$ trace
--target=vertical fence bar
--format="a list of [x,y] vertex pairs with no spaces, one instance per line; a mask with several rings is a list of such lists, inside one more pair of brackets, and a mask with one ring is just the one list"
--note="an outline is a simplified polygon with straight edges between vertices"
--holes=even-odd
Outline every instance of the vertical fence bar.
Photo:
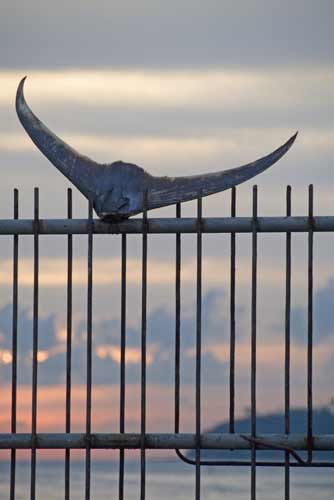
[[[291,232],[286,232],[286,267],[285,300],[285,433],[290,434],[290,327],[291,305]],[[290,456],[288,452],[285,452],[285,482],[284,486],[285,494],[285,500],[290,500]],[[287,217],[291,217],[291,187],[287,185],[286,194],[286,213]]]
[[146,420],[146,342],[147,320],[147,228],[147,190],[144,194],[143,213],[143,222],[142,245],[142,308],[141,331],[141,480],[140,499],[145,500],[146,490],[146,452],[145,448]]
[[[67,238],[67,327],[66,350],[66,420],[65,425],[66,433],[71,433],[71,369],[72,347],[72,288],[73,266],[73,237],[70,233]],[[70,449],[65,449],[65,500],[69,500],[70,496]],[[67,192],[67,215],[68,219],[72,219],[72,190],[69,188]]]
[[86,435],[85,480],[85,500],[90,500],[91,478],[91,449],[90,445],[91,435],[91,411],[92,389],[92,296],[93,280],[93,267],[92,263],[93,259],[93,209],[91,201],[89,204],[88,217],[88,248],[87,277],[87,362],[86,401]]
[[[181,300],[181,233],[176,233],[176,246],[175,278],[175,433],[179,433],[180,425],[180,343],[181,339],[180,324]],[[179,220],[181,216],[181,203],[176,203],[176,216]]]
[[[229,378],[230,386],[230,403],[229,426],[229,432],[234,434],[235,428],[235,289],[236,267],[236,237],[235,233],[231,233],[230,240],[230,313],[230,374]],[[231,193],[231,217],[236,217],[236,188],[232,186]]]
[[201,457],[201,333],[202,311],[202,197],[201,199],[202,194],[200,191],[197,203],[197,275],[196,320],[196,469],[195,492],[195,499],[200,500],[201,488],[201,467],[200,463]]
[[35,500],[36,492],[36,443],[37,421],[37,382],[38,360],[38,321],[39,291],[39,191],[37,187],[34,190],[34,252],[33,303],[33,341],[32,364],[32,432],[31,467],[31,475],[30,494],[31,500]]
[[[126,357],[125,359],[126,351],[126,274],[127,268],[126,264],[127,252],[127,239],[126,234],[122,234],[121,263],[121,341],[120,364],[120,433],[125,433],[125,367]],[[124,500],[124,456],[125,454],[124,449],[120,449],[119,456],[119,500]]]
[[312,389],[313,367],[313,234],[314,236],[313,229],[313,185],[309,185],[308,202],[309,229],[308,236],[308,334],[307,357],[307,427],[308,449],[308,462],[312,462],[312,447],[313,445],[312,440],[313,432],[312,428],[313,422],[313,398]]
[[[18,251],[19,239],[18,235],[13,235],[13,272],[12,313],[12,384],[11,407],[11,432],[16,434],[17,414],[17,355],[18,311]],[[16,461],[16,450],[12,448],[11,453],[10,482],[10,500],[14,500],[15,498]],[[14,188],[14,219],[18,219],[19,215],[19,205],[18,190]]]
[[[252,277],[251,306],[251,435],[254,439],[256,436],[256,346],[257,324],[257,223],[258,209],[257,186],[253,186],[253,208],[252,212],[253,218],[252,243]],[[256,447],[253,443],[251,453],[251,500],[256,500]]]

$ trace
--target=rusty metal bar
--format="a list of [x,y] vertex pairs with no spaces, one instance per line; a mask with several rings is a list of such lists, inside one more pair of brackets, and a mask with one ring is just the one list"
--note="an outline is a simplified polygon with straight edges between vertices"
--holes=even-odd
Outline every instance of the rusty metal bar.
[[[251,461],[243,460],[211,460],[213,461],[201,460],[201,466],[228,467],[247,467],[251,466]],[[328,461],[323,461],[317,462],[313,461],[310,463],[290,462],[290,467],[299,468],[334,468],[334,462]],[[267,460],[265,461],[256,459],[256,467],[279,467],[281,468],[285,466],[285,461],[277,461]],[[178,455],[186,463],[190,465],[194,465],[193,461],[184,456],[178,451]]]
[[[175,388],[174,417],[174,423],[175,433],[179,433],[180,427],[180,353],[181,331],[181,255],[181,233],[176,233],[175,266]],[[176,216],[179,220],[181,216],[181,205],[179,202],[176,206]]]
[[[72,346],[72,281],[73,267],[73,237],[70,233],[67,238],[67,326],[66,349],[66,421],[65,423],[66,433],[71,433],[71,368]],[[70,450],[66,448],[65,453],[65,500],[70,500]],[[68,188],[67,195],[67,215],[69,220],[72,219],[72,190]]]
[[242,437],[251,443],[253,443],[260,449],[269,449],[273,450],[286,451],[301,464],[305,464],[305,461],[298,454],[293,448],[277,446],[270,442],[266,439],[265,440],[258,438],[250,437],[243,435],[242,436]]
[[[285,411],[285,433],[290,434],[290,327],[291,305],[291,232],[286,232],[286,271],[285,294]],[[285,500],[290,500],[290,454],[285,451],[285,477],[284,482]],[[291,187],[287,185],[286,196],[286,213],[287,217],[291,217]]]
[[[251,297],[251,436],[254,440],[256,436],[256,346],[257,324],[257,216],[258,209],[257,190],[257,186],[253,186],[253,220],[252,243],[252,274]],[[251,451],[251,500],[256,500],[256,447],[253,443]]]
[[[0,433],[0,449],[30,449],[35,438],[35,449],[86,449],[86,433],[37,433],[34,439],[31,433]],[[90,433],[90,449],[141,449],[141,433]],[[147,449],[196,449],[196,433],[146,433],[145,445]],[[201,433],[201,449],[248,450],[252,449],[252,444],[246,440],[245,436],[252,438],[251,434],[227,433]],[[256,438],[282,448],[287,447],[297,450],[307,450],[308,446],[307,434],[257,434]],[[313,451],[334,451],[334,434],[313,435]]]
[[[230,374],[229,378],[230,388],[230,402],[229,425],[229,430],[232,434],[235,430],[235,299],[236,277],[236,238],[235,233],[231,233],[230,240],[230,313]],[[236,188],[232,186],[231,193],[231,217],[235,219],[236,213]]]
[[308,312],[307,341],[307,422],[308,444],[308,461],[311,462],[312,458],[313,410],[313,395],[312,390],[313,380],[313,239],[314,241],[313,232],[313,185],[310,185],[308,195],[309,226],[308,239]]
[[195,404],[196,408],[196,453],[195,457],[196,463],[195,500],[200,500],[201,482],[201,431],[201,345],[202,311],[202,225],[202,202],[201,193],[199,193],[199,197],[197,203],[197,220],[198,224],[197,229],[197,275],[196,294],[196,385],[195,389],[196,393],[196,400]]
[[85,500],[90,500],[91,480],[91,415],[92,393],[92,309],[93,267],[93,240],[92,223],[93,209],[92,204],[90,201],[88,211],[89,220],[88,243],[87,276],[87,360],[86,364],[87,368],[86,395],[86,444],[85,467]]
[[147,216],[147,192],[144,193],[144,199],[142,245],[142,308],[141,331],[141,448],[141,461],[140,498],[141,500],[145,500],[146,492],[146,343],[147,321],[147,223],[148,225]]
[[[296,216],[292,217],[257,217],[257,232],[281,233],[292,232],[304,232],[308,233],[310,221],[308,216]],[[202,218],[202,233],[252,233],[253,227],[253,217],[224,217],[219,218]],[[153,218],[148,220],[147,233],[158,234],[197,233],[197,218]],[[46,219],[39,219],[39,234],[87,234],[89,223],[88,219]],[[93,220],[92,234],[143,234],[143,219],[134,218],[118,223],[110,224],[97,219]],[[9,219],[0,219],[0,235],[34,234],[34,221],[30,219],[13,220]],[[334,216],[315,216],[313,220],[312,232],[334,232]]]
[[[126,351],[126,277],[127,267],[126,263],[127,253],[127,238],[125,234],[122,234],[121,249],[121,341],[120,364],[120,433],[124,435],[125,429],[125,393],[126,387],[125,383]],[[120,449],[119,456],[119,500],[124,500],[124,449]]]
[[[216,467],[220,466],[229,466],[238,467],[243,466],[249,467],[252,463],[251,461],[243,460],[201,460],[201,466],[212,466]],[[313,461],[309,463],[302,460],[298,456],[299,460],[294,462],[290,462],[290,467],[317,468],[330,468],[334,467],[334,462],[325,460],[317,462]],[[285,467],[285,461],[271,460],[256,460],[256,467]],[[195,462],[184,455],[178,450],[176,450],[178,456],[186,463],[194,466]],[[297,456],[294,450],[291,450],[291,454]],[[253,438],[249,438],[250,443]],[[247,436],[243,436],[244,438]]]
[[37,382],[38,360],[38,317],[39,295],[39,215],[39,191],[37,187],[34,190],[34,267],[33,290],[33,342],[32,365],[32,429],[31,466],[30,496],[31,500],[35,500],[36,492],[36,450],[35,443],[37,428]]
[[[11,406],[11,432],[15,435],[17,426],[17,344],[18,322],[18,261],[19,239],[19,235],[13,235],[13,284],[12,301],[13,301],[12,308],[12,383]],[[16,462],[16,450],[12,448],[11,453],[10,480],[10,500],[15,500]],[[14,189],[14,211],[13,215],[15,220],[17,220],[19,216],[19,194],[17,189]]]

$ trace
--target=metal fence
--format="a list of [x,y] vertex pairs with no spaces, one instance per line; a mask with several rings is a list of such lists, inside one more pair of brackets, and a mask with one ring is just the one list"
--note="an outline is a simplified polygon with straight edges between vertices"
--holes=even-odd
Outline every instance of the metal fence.
[[[124,499],[125,449],[140,449],[140,499],[145,500],[146,468],[146,449],[173,449],[181,459],[195,468],[195,499],[201,498],[201,466],[245,466],[251,469],[250,497],[256,499],[256,471],[259,466],[283,467],[285,471],[285,498],[290,499],[290,467],[334,467],[334,462],[313,460],[313,450],[334,450],[334,435],[314,435],[312,418],[313,410],[312,396],[313,350],[313,232],[334,232],[334,217],[316,217],[313,213],[313,187],[309,187],[308,215],[304,217],[291,217],[291,188],[286,189],[286,217],[258,217],[256,185],[253,189],[252,217],[236,217],[236,188],[231,189],[231,216],[226,218],[202,218],[202,199],[197,200],[197,218],[181,218],[181,204],[176,205],[176,218],[148,218],[146,210],[141,219],[132,219],[119,223],[109,224],[93,219],[93,211],[90,205],[88,219],[72,220],[72,192],[68,190],[68,218],[63,220],[42,220],[39,216],[39,196],[36,188],[34,199],[34,220],[19,219],[19,207],[18,190],[14,191],[14,219],[0,221],[0,235],[13,235],[12,361],[11,433],[0,435],[0,449],[11,449],[10,499],[15,499],[16,449],[31,449],[31,470],[30,499],[36,497],[36,450],[41,449],[63,449],[65,454],[64,498],[70,499],[70,449],[85,449],[85,499],[91,499],[91,449],[119,449],[119,498]],[[258,233],[274,233],[286,233],[285,290],[285,425],[283,434],[257,435],[257,403],[256,380],[257,354],[257,251]],[[146,366],[147,356],[146,341],[147,319],[147,254],[148,236],[152,233],[169,233],[175,235],[175,412],[174,433],[146,433]],[[121,234],[121,271],[120,394],[119,434],[91,433],[92,382],[92,292],[93,246],[94,234]],[[66,414],[65,433],[49,434],[37,432],[39,265],[39,237],[46,234],[67,235],[67,340],[66,363]],[[201,418],[201,354],[202,306],[202,237],[204,233],[230,233],[230,342],[229,365],[229,434],[202,433]],[[291,235],[298,232],[308,233],[308,241],[307,414],[307,435],[290,433],[290,328],[291,304]],[[251,315],[251,433],[246,435],[235,433],[235,349],[236,243],[237,233],[250,233],[252,240]],[[196,428],[193,434],[180,433],[181,257],[181,236],[184,232],[197,234],[196,309]],[[88,237],[87,335],[86,432],[82,434],[71,433],[71,384],[73,235],[84,234]],[[126,357],[127,234],[142,234],[141,327],[141,425],[139,434],[127,433],[125,427]],[[17,372],[19,235],[32,235],[34,240],[33,323],[32,390],[32,417],[31,434],[17,433]],[[250,450],[250,460],[202,461],[201,456],[202,449],[237,450]],[[257,450],[280,450],[284,452],[285,459],[280,461],[258,459]],[[194,449],[195,457],[194,461],[179,450]],[[306,460],[298,454],[302,450],[307,452]]]

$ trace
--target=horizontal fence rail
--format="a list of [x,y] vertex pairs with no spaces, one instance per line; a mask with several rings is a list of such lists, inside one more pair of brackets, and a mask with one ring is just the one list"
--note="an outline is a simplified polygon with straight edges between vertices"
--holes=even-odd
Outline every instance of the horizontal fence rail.
[[[334,216],[314,216],[311,220],[306,216],[295,216],[293,217],[257,217],[256,233],[299,232],[307,232],[311,229],[315,232],[334,232]],[[253,217],[234,217],[206,218],[202,217],[201,222],[201,233],[253,233]],[[198,223],[197,218],[151,218],[146,220],[148,234],[198,233]],[[38,219],[38,233],[51,235],[89,234],[89,219]],[[92,220],[92,234],[143,234],[144,224],[143,219],[134,219],[126,220],[120,223],[108,223],[96,219]],[[0,235],[31,235],[35,234],[36,222],[32,219],[1,219],[0,224]]]
[[[38,433],[34,439],[29,433],[18,433],[16,434],[0,434],[0,449],[30,449],[33,443],[35,449],[87,449],[87,435],[83,433]],[[89,449],[142,449],[141,433],[90,433],[89,438]],[[240,434],[208,433],[200,435],[201,449],[216,450],[252,450],[251,434]],[[145,449],[195,449],[197,440],[196,434],[184,433],[173,434],[167,433],[145,433]],[[282,449],[289,448],[300,451],[309,449],[307,435],[301,434],[257,434],[257,446],[260,450],[262,445],[275,447]],[[322,434],[312,436],[313,441],[312,448],[318,451],[334,451],[334,434],[327,435]]]

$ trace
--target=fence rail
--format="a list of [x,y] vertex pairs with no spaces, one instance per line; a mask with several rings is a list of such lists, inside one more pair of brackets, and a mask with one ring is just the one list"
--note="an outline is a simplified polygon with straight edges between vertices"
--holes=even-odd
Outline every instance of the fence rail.
[[[36,449],[85,449],[87,445],[87,435],[83,433],[38,433],[34,440],[30,433],[18,433],[16,434],[0,434],[0,449],[31,449],[32,443]],[[89,437],[89,445],[91,449],[141,449],[141,434],[135,433],[91,433]],[[249,450],[253,447],[249,439],[251,434],[227,433],[207,433],[201,435],[201,449],[214,450]],[[196,434],[186,433],[145,433],[145,449],[194,449],[196,445]],[[260,441],[282,449],[288,447],[299,451],[308,449],[307,435],[301,434],[266,434],[257,434],[258,446],[261,447]],[[322,435],[313,435],[312,449],[318,451],[334,451],[334,434]]]
[[[311,218],[306,216],[292,216],[288,217],[256,217],[256,232],[264,233],[308,232],[311,228],[313,232],[334,232],[334,216],[316,216]],[[201,219],[201,233],[252,233],[254,225],[254,217],[213,217]],[[197,218],[147,218],[147,234],[156,234],[197,233],[198,222]],[[89,219],[38,219],[38,234],[49,235],[88,234]],[[92,234],[143,234],[144,223],[142,219],[133,219],[111,224],[94,219],[92,223]],[[33,235],[36,230],[36,221],[32,219],[22,219],[18,220],[2,219],[0,223],[0,235]]]
[[[231,217],[202,218],[202,205],[200,197],[197,204],[197,218],[182,218],[180,204],[176,205],[176,218],[150,218],[144,209],[143,217],[110,224],[94,219],[91,204],[87,219],[72,219],[72,193],[68,190],[68,219],[39,219],[38,188],[35,192],[33,219],[19,219],[19,207],[18,190],[14,191],[14,219],[0,220],[0,235],[13,235],[12,405],[11,412],[11,434],[0,434],[0,449],[11,449],[11,466],[10,499],[15,500],[16,470],[16,449],[31,449],[31,470],[30,499],[36,500],[36,449],[63,449],[65,457],[64,498],[70,499],[70,449],[85,449],[85,500],[91,499],[91,449],[119,449],[119,499],[124,500],[125,449],[140,449],[140,499],[146,498],[146,449],[174,449],[181,459],[195,466],[195,499],[201,500],[201,465],[210,463],[200,459],[203,449],[234,450],[251,450],[251,460],[227,461],[213,461],[210,465],[243,465],[251,467],[250,498],[256,499],[256,469],[259,465],[284,467],[285,500],[290,500],[290,467],[334,467],[334,462],[315,462],[312,451],[334,451],[334,435],[315,435],[313,429],[313,232],[334,232],[334,216],[313,216],[313,187],[309,186],[309,204],[307,216],[291,216],[291,188],[286,189],[286,217],[258,217],[256,185],[253,190],[253,202],[252,217],[236,217],[236,188],[231,189]],[[147,256],[148,234],[175,234],[175,386],[174,433],[146,433],[146,402]],[[92,377],[92,345],[93,243],[95,234],[122,234],[121,265],[120,391],[119,434],[91,433]],[[203,434],[201,429],[202,261],[202,237],[204,233],[230,233],[230,347],[229,360],[229,434]],[[37,433],[38,358],[39,240],[40,235],[67,235],[67,328],[66,351],[66,412],[65,433]],[[257,434],[257,402],[256,379],[257,355],[257,233],[282,233],[286,235],[285,295],[284,416],[284,434]],[[291,272],[291,234],[301,232],[308,234],[307,297],[307,431],[305,435],[290,433],[290,364]],[[236,255],[237,233],[250,233],[252,237],[252,269],[250,286],[251,304],[251,410],[251,434],[235,433],[235,369]],[[184,232],[197,235],[196,304],[196,343],[195,432],[191,434],[180,433],[181,269],[181,236]],[[138,234],[142,236],[141,345],[141,363],[140,434],[127,433],[125,428],[126,358],[127,234]],[[32,384],[32,422],[31,433],[17,433],[17,364],[19,256],[19,235],[32,235],[34,239],[33,327]],[[86,433],[71,433],[71,380],[73,272],[73,235],[87,234],[88,244],[87,275],[86,388]],[[258,460],[257,451],[265,449],[284,451],[284,461]],[[179,449],[194,449],[195,461],[183,456]],[[301,459],[296,451],[307,451],[307,460]]]

